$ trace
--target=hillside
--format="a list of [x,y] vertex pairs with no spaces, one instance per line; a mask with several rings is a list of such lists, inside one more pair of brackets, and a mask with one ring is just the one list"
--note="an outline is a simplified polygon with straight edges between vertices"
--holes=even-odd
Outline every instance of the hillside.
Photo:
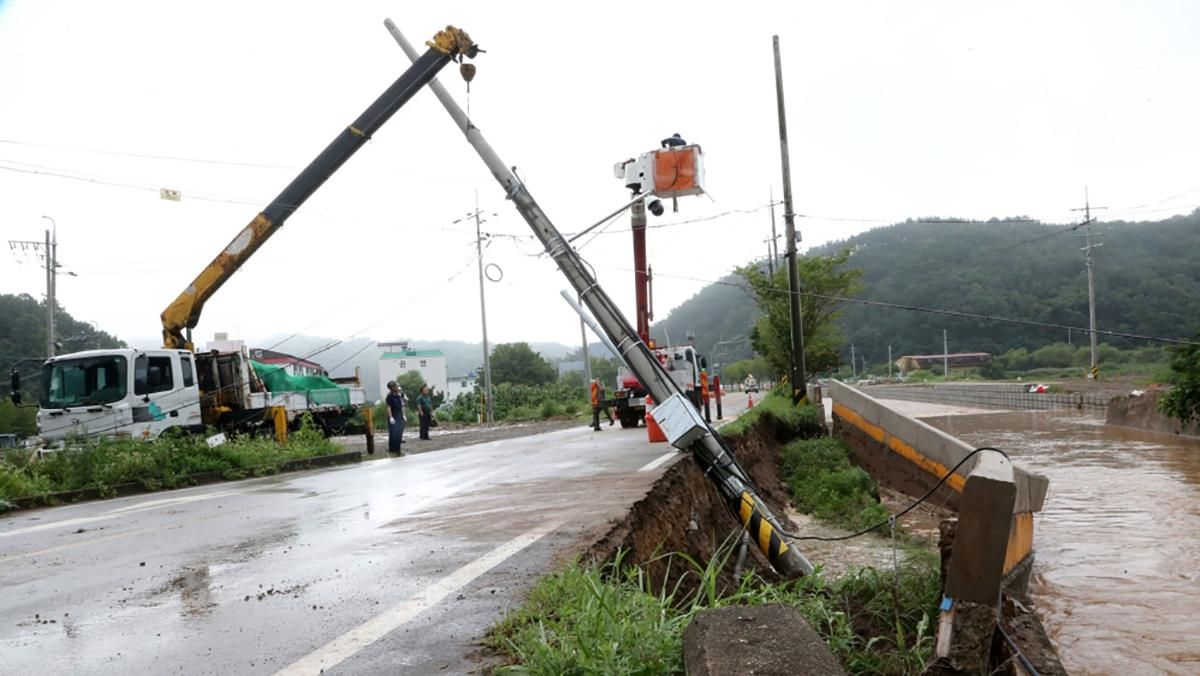
[[[46,305],[28,295],[0,294],[0,372],[7,376],[2,380],[6,387],[12,364],[24,359],[44,359],[46,355]],[[92,349],[120,347],[124,345],[121,340],[87,323],[77,321],[60,306],[55,316],[57,352],[61,353]],[[23,370],[37,372],[37,366],[26,365]]]
[[[1088,325],[1087,285],[1083,229],[1033,222],[995,220],[964,223],[911,221],[877,229],[812,250],[809,254],[827,254],[848,246],[853,251],[849,264],[864,270],[862,299],[1077,326]],[[1092,226],[1103,246],[1093,252],[1098,329],[1168,337],[1188,336],[1200,329],[1200,266],[1192,253],[1200,250],[1200,213],[1154,222],[1105,222]],[[1031,349],[1055,342],[1087,343],[1087,334],[1001,323],[962,319],[921,312],[848,304],[839,321],[845,335],[872,364],[885,361],[889,343],[894,354],[942,352],[942,329],[948,330],[950,350],[1000,352],[1016,347]],[[673,336],[692,329],[701,348],[711,351],[716,340],[747,335],[755,313],[744,292],[729,286],[711,285],[680,306],[654,328],[666,327]],[[1134,341],[1101,338],[1101,342],[1130,347]],[[735,354],[748,357],[748,343]]]

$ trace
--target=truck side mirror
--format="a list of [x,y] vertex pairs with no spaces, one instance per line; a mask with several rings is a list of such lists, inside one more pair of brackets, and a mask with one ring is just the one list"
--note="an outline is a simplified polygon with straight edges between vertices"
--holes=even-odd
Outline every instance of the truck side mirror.
[[20,385],[21,385],[19,372],[15,369],[12,370],[10,381],[11,387],[10,400],[16,405],[20,405],[21,401]]

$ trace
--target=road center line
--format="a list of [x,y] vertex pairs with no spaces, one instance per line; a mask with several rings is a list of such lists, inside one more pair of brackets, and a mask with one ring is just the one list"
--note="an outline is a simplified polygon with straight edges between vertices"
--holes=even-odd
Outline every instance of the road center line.
[[680,453],[674,449],[667,453],[666,453],[647,464],[637,470],[639,472],[646,472],[651,471],[659,467],[678,455]]
[[168,507],[233,495],[243,491],[219,491],[207,493],[155,500],[113,509],[101,514],[85,517],[79,517],[18,528],[6,531],[0,531],[0,538],[38,532],[55,529],[73,527],[110,519],[116,518],[164,507]]
[[417,595],[390,608],[366,622],[334,639],[292,664],[276,672],[276,676],[306,676],[318,674],[344,661],[454,593],[504,561],[558,528],[561,522],[547,522],[505,543],[427,587]]

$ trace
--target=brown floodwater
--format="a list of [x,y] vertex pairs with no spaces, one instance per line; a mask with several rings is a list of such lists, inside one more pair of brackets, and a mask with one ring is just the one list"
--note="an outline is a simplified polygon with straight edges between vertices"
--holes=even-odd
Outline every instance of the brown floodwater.
[[[1044,510],[1035,517],[1035,558],[1033,591],[1040,614],[1068,670],[1074,674],[1200,674],[1200,466],[1200,441],[1107,426],[1097,417],[1057,411],[1000,412],[970,415],[941,415],[932,409],[923,420],[973,445],[991,445],[1006,450],[1017,464],[1049,477],[1050,485]],[[906,414],[924,415],[905,401]]]

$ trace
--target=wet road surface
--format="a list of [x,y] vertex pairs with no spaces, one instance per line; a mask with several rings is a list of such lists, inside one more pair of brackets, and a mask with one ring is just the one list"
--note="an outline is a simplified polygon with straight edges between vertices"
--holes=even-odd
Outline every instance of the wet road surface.
[[[645,429],[625,430],[613,425],[596,434],[584,427],[343,467],[13,514],[0,520],[0,673],[81,674],[316,674],[404,674],[465,673],[477,667],[477,640],[534,582],[624,514],[677,455],[665,444],[648,444]],[[726,402],[727,419],[745,400],[734,394]]]
[[974,445],[995,445],[1009,452],[1016,463],[1051,479],[1044,511],[1036,517],[1034,591],[1039,611],[1069,671],[1076,674],[1200,674],[1200,478],[1200,441],[1107,426],[1097,417],[1061,412],[1008,412],[979,415],[946,415],[939,410],[925,421]]

